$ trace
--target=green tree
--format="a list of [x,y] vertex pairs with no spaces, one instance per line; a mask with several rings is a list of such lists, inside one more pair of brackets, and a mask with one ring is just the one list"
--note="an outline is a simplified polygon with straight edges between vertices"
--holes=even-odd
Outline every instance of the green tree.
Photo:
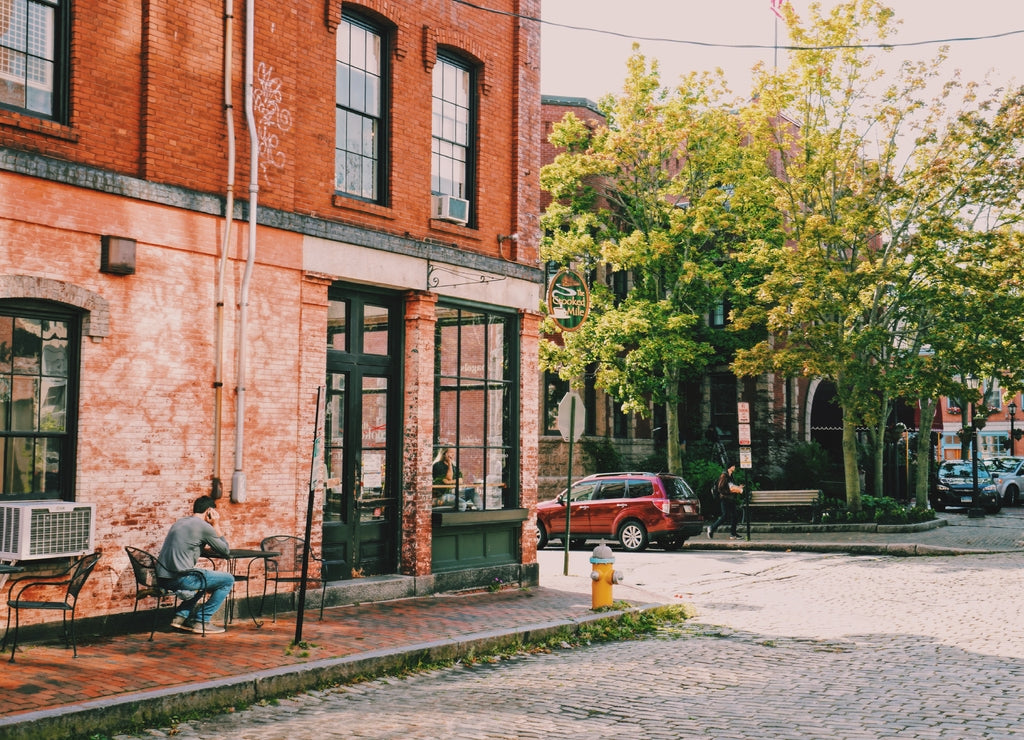
[[616,295],[601,279],[594,281],[590,316],[578,330],[541,344],[541,365],[576,383],[594,365],[597,384],[621,404],[624,411],[649,414],[651,401],[665,406],[669,469],[680,469],[678,407],[680,382],[701,377],[711,361],[720,361],[722,346],[707,326],[706,316],[717,302],[734,294],[738,274],[729,254],[751,228],[767,234],[777,233],[778,216],[769,209],[761,171],[750,177],[743,174],[750,164],[743,150],[742,130],[720,73],[689,74],[673,89],[662,88],[656,62],[648,63],[635,47],[622,94],[600,101],[607,125],[591,129],[570,113],[554,130],[549,140],[563,151],[541,172],[541,184],[554,198],[543,216],[542,258],[602,276],[621,271],[632,283],[626,295]]
[[770,371],[824,378],[834,382],[843,416],[843,453],[848,506],[860,509],[856,430],[861,425],[870,430],[875,454],[872,472],[877,492],[882,491],[882,438],[894,399],[923,400],[922,409],[933,414],[936,395],[964,389],[950,370],[986,376],[1016,365],[1005,338],[1020,337],[1020,321],[1011,306],[1019,297],[1021,209],[1021,94],[994,91],[982,98],[980,87],[951,78],[933,98],[927,98],[942,68],[942,55],[932,62],[903,64],[895,75],[887,75],[864,46],[890,39],[896,23],[892,11],[876,0],[849,0],[824,15],[818,2],[811,5],[806,26],[787,4],[786,19],[795,50],[785,72],[760,71],[754,103],[743,110],[750,149],[777,165],[774,175],[765,182],[784,221],[786,239],[745,242],[744,259],[768,275],[737,319],[737,326],[766,326],[772,338],[738,353],[734,368],[741,375]]

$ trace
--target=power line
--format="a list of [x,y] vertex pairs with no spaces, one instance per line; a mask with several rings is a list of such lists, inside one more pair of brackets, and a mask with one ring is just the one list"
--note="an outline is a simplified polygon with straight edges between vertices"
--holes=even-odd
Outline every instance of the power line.
[[759,50],[774,49],[788,51],[811,51],[853,49],[890,49],[989,40],[1024,34],[1024,29],[1009,31],[987,35],[955,37],[908,42],[851,44],[816,46],[781,45],[775,44],[733,44],[669,38],[633,35],[615,31],[565,24],[525,15],[490,8],[465,0],[453,0],[455,3],[493,14],[511,17],[536,22],[540,24],[569,30],[587,32],[638,41],[674,44],[723,49],[752,49]]

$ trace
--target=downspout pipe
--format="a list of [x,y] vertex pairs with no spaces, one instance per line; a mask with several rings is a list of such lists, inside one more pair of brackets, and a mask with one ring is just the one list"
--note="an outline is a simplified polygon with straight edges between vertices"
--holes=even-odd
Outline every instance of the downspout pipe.
[[233,32],[234,19],[233,0],[225,0],[224,43],[224,107],[226,128],[227,160],[227,176],[225,200],[225,217],[216,280],[214,411],[213,438],[213,455],[210,496],[216,500],[222,497],[222,483],[220,478],[221,458],[221,443],[223,396],[223,360],[225,292],[225,278],[227,261],[232,239],[234,204],[235,164],[235,139],[232,88],[233,64]]
[[239,294],[239,317],[238,326],[236,411],[235,430],[235,468],[232,479],[231,502],[244,503],[246,499],[246,480],[243,466],[247,332],[246,328],[249,287],[256,253],[256,234],[258,210],[259,144],[254,111],[254,90],[253,86],[254,68],[253,58],[254,50],[254,0],[246,0],[245,64],[245,109],[250,145],[250,170],[248,227],[248,245],[246,263]]

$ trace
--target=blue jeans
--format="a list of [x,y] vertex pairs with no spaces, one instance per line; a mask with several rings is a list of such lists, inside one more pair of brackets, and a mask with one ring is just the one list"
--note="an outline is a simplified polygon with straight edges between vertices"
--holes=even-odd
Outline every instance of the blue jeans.
[[[202,580],[198,575],[186,574],[173,581],[172,588],[177,591],[196,591],[195,595],[180,602],[176,615],[197,622],[209,623],[214,615],[221,607],[226,599],[231,593],[235,579],[229,572],[198,569],[202,573],[205,579],[205,588]],[[197,603],[205,592],[209,592],[210,596],[200,609],[196,609]]]
[[730,527],[730,534],[733,536],[738,536],[737,528],[739,516],[738,501],[736,496],[729,495],[720,497],[721,516],[711,525],[710,530],[712,534],[725,523],[729,523]]

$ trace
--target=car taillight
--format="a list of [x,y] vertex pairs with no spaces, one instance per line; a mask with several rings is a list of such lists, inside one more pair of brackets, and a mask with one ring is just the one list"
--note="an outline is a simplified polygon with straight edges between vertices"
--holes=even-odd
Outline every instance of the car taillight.
[[665,499],[658,502],[658,507],[663,513],[667,514],[671,513],[671,500]]

